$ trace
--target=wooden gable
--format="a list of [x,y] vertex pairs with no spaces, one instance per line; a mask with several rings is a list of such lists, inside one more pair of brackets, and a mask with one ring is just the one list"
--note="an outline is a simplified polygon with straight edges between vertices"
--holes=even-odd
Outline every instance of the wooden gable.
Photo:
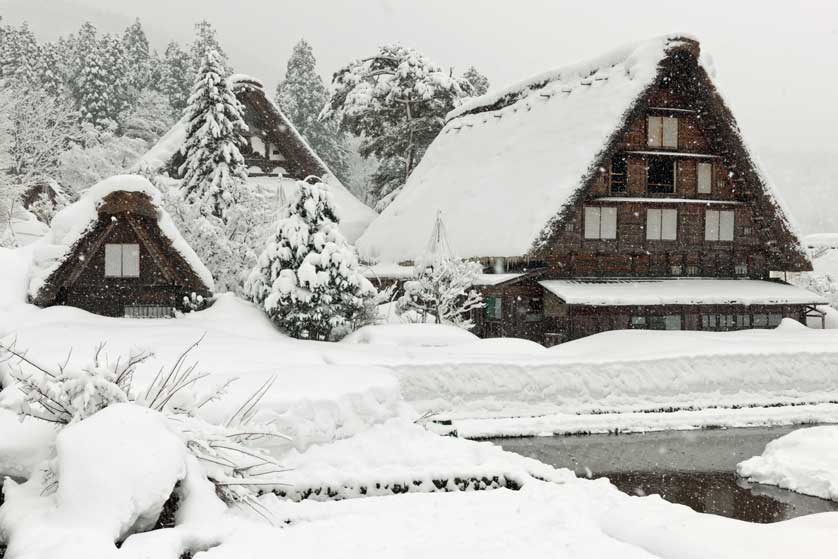
[[[548,225],[530,253],[533,258],[547,261],[551,274],[559,276],[701,275],[706,276],[732,276],[745,264],[748,277],[766,277],[771,270],[797,271],[810,270],[811,264],[785,219],[782,209],[771,195],[742,140],[734,118],[698,60],[698,42],[685,41],[672,49],[658,67],[658,78],[637,99],[590,168],[581,188],[576,192],[567,208]],[[599,240],[585,238],[585,206],[616,207],[619,231],[616,239]],[[676,209],[678,217],[678,242],[649,241],[646,232],[647,208]],[[705,213],[709,208],[735,212],[735,241],[728,243],[705,243]],[[646,189],[650,158],[672,158],[674,166],[674,192],[658,193]],[[649,146],[649,116],[676,117],[678,121],[678,142],[676,147]],[[611,189],[611,164],[614,156],[626,159],[626,185],[618,193]],[[696,186],[700,163],[711,163],[711,192],[699,192]]]
[[[98,219],[72,247],[68,256],[49,278],[33,300],[38,306],[69,305],[107,316],[123,316],[125,306],[151,306],[177,308],[182,307],[182,298],[194,292],[205,297],[210,295],[209,289],[159,228],[157,211],[146,193],[117,191],[104,198],[98,208]],[[105,272],[106,262],[106,247],[110,244],[139,246],[139,275],[135,277],[108,277]]]

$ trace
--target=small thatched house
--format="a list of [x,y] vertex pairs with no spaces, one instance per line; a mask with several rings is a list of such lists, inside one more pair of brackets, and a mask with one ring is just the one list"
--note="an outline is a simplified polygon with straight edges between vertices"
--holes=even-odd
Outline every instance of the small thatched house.
[[32,266],[30,272],[29,299],[38,306],[69,305],[105,316],[154,318],[171,316],[175,310],[184,308],[184,298],[193,294],[209,297],[213,289],[212,276],[180,234],[169,216],[162,207],[159,191],[143,177],[132,175],[110,177],[90,188],[78,201],[59,212],[54,218],[49,233],[34,245]]
[[[310,176],[316,176],[329,185],[340,219],[340,229],[350,242],[354,242],[376,215],[374,211],[359,200],[337,179],[325,163],[299,133],[288,118],[266,93],[262,84],[254,78],[243,75],[233,75],[228,79],[232,89],[244,109],[244,119],[249,129],[246,145],[240,150],[248,167],[249,185],[275,195],[277,199],[292,196],[298,180],[303,180]],[[165,173],[174,178],[180,177],[178,171],[183,161],[181,150],[185,143],[187,125],[184,117],[143,156],[136,167],[142,169]]]
[[455,109],[398,196],[356,242],[362,257],[380,262],[379,269],[410,263],[419,256],[438,211],[443,213],[451,246],[459,256],[479,260],[498,281],[481,280],[487,306],[476,318],[478,335],[526,337],[548,345],[607,330],[631,328],[706,330],[727,330],[776,326],[784,316],[802,320],[824,300],[816,294],[769,279],[771,272],[811,270],[810,262],[784,206],[747,147],[696,40],[682,36],[664,36],[622,48],[593,60],[550,71],[467,103]]

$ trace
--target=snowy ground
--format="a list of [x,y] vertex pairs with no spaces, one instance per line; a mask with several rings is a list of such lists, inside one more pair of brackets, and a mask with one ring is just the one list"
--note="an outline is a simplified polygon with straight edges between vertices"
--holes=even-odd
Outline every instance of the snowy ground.
[[775,485],[782,488],[826,499],[838,500],[838,426],[818,426],[805,429],[799,429],[769,443],[762,455],[754,457],[740,463],[737,468],[738,474],[754,482]]

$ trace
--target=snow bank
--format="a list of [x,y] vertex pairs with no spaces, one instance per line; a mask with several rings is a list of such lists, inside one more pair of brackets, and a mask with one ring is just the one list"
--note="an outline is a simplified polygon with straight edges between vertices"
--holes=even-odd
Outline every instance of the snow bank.
[[753,482],[775,485],[782,488],[826,499],[838,500],[838,426],[830,425],[799,429],[770,442],[766,447],[762,455],[753,457],[738,464],[737,473]]
[[477,341],[479,337],[457,326],[438,324],[389,324],[387,325],[373,325],[363,327],[344,338],[341,343],[354,344],[361,344],[409,346],[447,346]]
[[[2,319],[3,310],[15,305],[20,305],[26,301],[27,278],[31,252],[30,248],[16,249],[9,249],[0,247],[0,319]],[[0,321],[0,336],[4,335],[4,329],[10,325]]]
[[51,446],[57,433],[55,427],[45,422],[28,418],[23,420],[15,413],[7,409],[0,408],[0,480],[7,476],[23,479],[27,479],[37,466],[49,456]]
[[414,492],[445,492],[510,487],[517,488],[533,477],[559,482],[574,478],[567,470],[558,471],[535,460],[505,451],[496,445],[440,436],[402,417],[377,425],[353,437],[327,445],[315,445],[303,452],[294,451],[283,457],[283,465],[291,469],[282,479],[289,486],[274,488],[275,493],[297,501],[304,499],[326,500]]
[[158,214],[158,224],[162,232],[171,242],[173,247],[184,259],[208,288],[212,290],[214,286],[211,274],[179,232],[168,214],[163,208],[160,192],[146,179],[138,175],[118,175],[106,179],[89,188],[78,201],[60,211],[54,216],[49,234],[33,245],[33,257],[30,272],[29,295],[34,297],[43,286],[48,277],[55,272],[71,253],[73,246],[99,221],[98,208],[105,197],[112,193],[120,191],[145,193],[149,197]]
[[828,402],[838,400],[838,334],[834,331],[796,328],[723,333],[693,332],[613,331],[558,346],[543,353],[499,355],[461,359],[439,353],[421,360],[408,354],[389,365],[398,374],[404,398],[421,410],[434,410],[453,414],[457,417],[502,417],[564,413],[621,412]]
[[7,557],[18,558],[65,557],[101,557],[109,550],[115,550],[114,543],[130,532],[151,529],[177,481],[185,478],[187,450],[180,438],[170,431],[163,416],[148,409],[128,404],[119,404],[107,408],[84,421],[65,428],[57,437],[55,471],[58,490],[45,496],[42,488],[44,478],[34,477],[21,486],[7,480],[4,489],[6,499],[0,515],[0,529],[8,535]]

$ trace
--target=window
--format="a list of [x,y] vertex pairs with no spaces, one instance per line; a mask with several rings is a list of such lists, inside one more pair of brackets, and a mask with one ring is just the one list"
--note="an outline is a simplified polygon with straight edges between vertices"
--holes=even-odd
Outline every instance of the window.
[[611,173],[610,177],[611,181],[611,193],[623,193],[627,191],[627,161],[625,156],[613,156],[611,163]]
[[711,331],[716,330],[717,326],[717,315],[702,315],[702,329]]
[[768,325],[768,315],[764,314],[753,314],[753,328],[766,328]]
[[616,229],[617,209],[614,207],[585,207],[585,239],[616,239]]
[[673,117],[649,116],[647,120],[647,142],[649,147],[655,147],[678,148],[678,119]]
[[745,329],[750,328],[751,319],[750,315],[746,314],[738,314],[737,317],[737,327],[740,329]]
[[663,316],[652,316],[648,318],[649,329],[658,330],[681,330],[681,315],[665,315]]
[[732,241],[734,233],[734,211],[730,210],[721,211],[713,210],[707,210],[705,214],[705,240],[710,241]]
[[631,316],[630,327],[633,329],[645,329],[647,325],[646,316]]
[[649,157],[647,164],[647,191],[650,193],[675,193],[676,162],[673,158],[667,157]]
[[485,299],[484,315],[487,320],[502,320],[502,298],[491,296],[487,296]]
[[565,231],[570,232],[574,231],[574,224],[571,222],[569,222],[565,224]]
[[677,236],[677,210],[673,209],[647,209],[647,219],[646,236],[647,240],[676,240]]
[[697,276],[699,273],[699,267],[695,265],[688,265],[686,268],[686,274],[689,276]]
[[140,263],[139,244],[105,244],[105,277],[139,277],[139,267]]
[[735,266],[735,274],[740,276],[744,276],[748,274],[748,268],[746,263],[737,263]]
[[537,322],[543,320],[543,312],[544,308],[543,303],[543,299],[535,297],[530,297],[526,303],[524,320],[527,322]]
[[697,191],[701,194],[707,194],[711,193],[712,187],[712,163],[700,162],[697,165]]
[[772,313],[768,315],[768,327],[774,327],[779,326],[783,318],[783,315],[778,313]]
[[682,266],[680,265],[673,265],[670,267],[670,271],[671,275],[676,276],[680,276],[682,273]]

